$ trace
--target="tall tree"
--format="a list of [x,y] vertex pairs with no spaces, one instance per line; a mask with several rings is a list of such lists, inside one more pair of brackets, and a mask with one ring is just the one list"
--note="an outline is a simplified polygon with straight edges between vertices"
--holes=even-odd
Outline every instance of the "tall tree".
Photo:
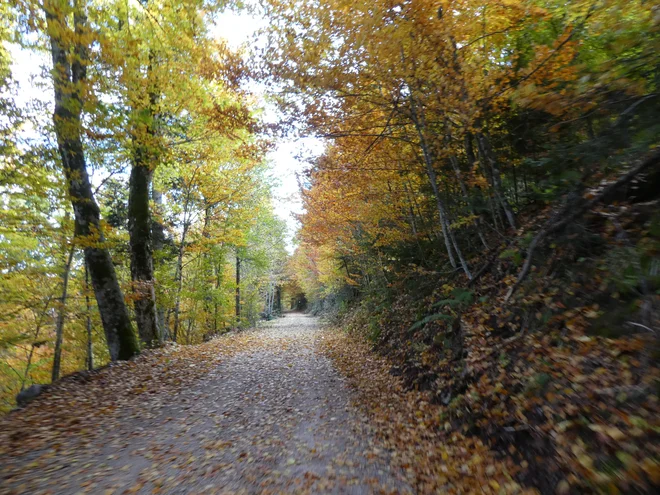
[[153,172],[158,163],[156,135],[156,107],[158,99],[158,90],[154,81],[152,65],[155,61],[155,56],[151,50],[146,74],[147,98],[136,100],[145,102],[143,107],[139,103],[133,102],[132,114],[134,115],[132,140],[133,144],[132,163],[129,184],[129,224],[131,259],[131,272],[133,284],[135,315],[141,340],[148,346],[156,345],[162,339],[157,312],[154,275],[152,219],[150,197]]
[[[23,0],[0,6],[0,187],[0,362],[0,409],[10,409],[17,390],[84,367],[89,369],[136,353],[139,341],[131,330],[133,313],[145,345],[156,345],[160,323],[164,340],[173,329],[181,343],[195,343],[235,324],[232,251],[236,245],[245,250],[243,324],[252,324],[263,308],[261,298],[268,284],[257,242],[245,242],[263,210],[269,209],[270,183],[263,155],[267,147],[259,132],[255,102],[240,86],[245,74],[241,56],[210,35],[210,25],[227,2],[199,0],[155,0],[148,2],[77,0]],[[16,86],[39,83],[12,79],[12,57],[38,54],[45,39],[55,68],[43,85],[53,84],[56,96],[55,117],[50,116],[49,102],[36,98],[24,105]],[[62,243],[63,214],[74,206],[76,237],[72,242]],[[103,324],[110,350],[95,339],[98,324]],[[84,263],[68,257],[71,244],[83,253]],[[53,125],[58,147],[50,145]],[[158,298],[159,312],[154,312],[154,291]],[[21,47],[4,42],[17,39]],[[64,285],[62,266],[69,275]],[[131,292],[125,303],[122,290]],[[93,291],[99,304],[90,299]]]
[[140,351],[124,299],[108,249],[104,245],[105,239],[98,206],[95,200],[87,169],[84,150],[82,116],[85,95],[90,91],[87,82],[87,66],[89,62],[90,31],[88,27],[83,0],[75,0],[72,4],[67,0],[48,0],[43,3],[53,66],[53,85],[55,93],[55,108],[53,118],[59,152],[74,212],[76,229],[89,271],[104,329],[111,359],[129,359]]

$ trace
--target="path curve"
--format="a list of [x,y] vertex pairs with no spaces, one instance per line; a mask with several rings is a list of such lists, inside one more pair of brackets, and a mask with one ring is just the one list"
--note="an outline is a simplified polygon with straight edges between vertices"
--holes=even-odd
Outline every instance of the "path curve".
[[365,418],[351,404],[352,394],[329,360],[317,351],[316,344],[324,336],[315,318],[300,314],[289,314],[257,331],[264,344],[224,360],[201,381],[167,400],[166,405],[147,418],[124,421],[119,428],[99,438],[95,444],[66,455],[53,455],[51,461],[32,472],[28,469],[2,493],[83,494],[182,494],[197,493],[219,494],[334,493],[338,494],[407,493],[412,492],[396,471],[390,467],[389,454],[379,447]]

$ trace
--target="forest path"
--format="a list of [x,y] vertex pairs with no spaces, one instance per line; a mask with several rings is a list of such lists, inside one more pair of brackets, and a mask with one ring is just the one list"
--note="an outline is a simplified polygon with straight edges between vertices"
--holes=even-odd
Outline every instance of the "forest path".
[[352,393],[327,358],[317,351],[317,344],[323,337],[317,319],[300,314],[289,314],[255,331],[260,344],[221,361],[201,380],[167,399],[162,407],[148,415],[129,416],[85,445],[54,451],[52,456],[41,450],[38,462],[34,462],[35,454],[21,457],[22,469],[15,470],[8,487],[0,493],[69,494],[79,493],[110,494],[269,493],[406,493],[411,491],[390,466],[389,454],[377,445],[365,417],[351,405]]

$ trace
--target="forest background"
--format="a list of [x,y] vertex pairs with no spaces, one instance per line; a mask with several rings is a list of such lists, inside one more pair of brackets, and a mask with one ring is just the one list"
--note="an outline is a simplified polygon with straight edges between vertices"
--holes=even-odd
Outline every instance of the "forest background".
[[[415,1],[265,0],[249,4],[264,25],[245,58],[210,34],[218,11],[239,5],[218,1],[23,0],[2,8],[2,39],[45,54],[52,60],[53,105],[18,108],[7,43],[0,52],[2,160],[0,348],[4,409],[11,407],[14,393],[28,385],[132,355],[170,340],[192,344],[276,313],[284,300],[307,301],[309,310],[334,315],[339,324],[389,356],[395,374],[445,409],[425,428],[488,445],[526,465],[518,480],[550,492],[570,486],[616,492],[659,485],[657,332],[660,324],[660,97],[660,8],[654,2],[613,0],[419,0]],[[302,205],[296,251],[288,257],[284,222],[273,213],[273,183],[266,159],[274,135],[285,129],[311,138],[317,151],[298,178]],[[279,108],[275,130],[253,90],[255,79]],[[337,357],[346,360],[357,345]]]

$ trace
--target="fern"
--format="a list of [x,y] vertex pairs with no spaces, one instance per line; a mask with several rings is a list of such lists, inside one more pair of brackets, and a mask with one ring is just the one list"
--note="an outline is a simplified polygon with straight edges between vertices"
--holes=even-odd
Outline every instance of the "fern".
[[409,331],[412,331],[422,327],[428,323],[439,320],[452,320],[453,318],[451,315],[437,314],[430,315],[420,320],[415,323],[410,327]]
[[446,299],[435,302],[432,307],[449,306],[453,308],[471,304],[473,301],[474,295],[472,291],[459,288],[455,288],[452,292],[453,299]]

